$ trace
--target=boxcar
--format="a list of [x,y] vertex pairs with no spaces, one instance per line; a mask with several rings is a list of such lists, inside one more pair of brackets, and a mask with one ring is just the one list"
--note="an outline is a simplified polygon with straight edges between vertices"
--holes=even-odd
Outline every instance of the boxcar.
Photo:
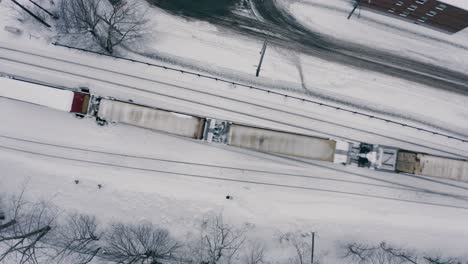
[[204,118],[196,117],[175,113],[168,111],[139,105],[132,103],[128,103],[120,101],[107,99],[102,99],[100,102],[97,117],[108,122],[117,122],[158,131],[196,139],[201,139],[202,137],[205,120]]
[[317,160],[333,162],[336,148],[336,141],[322,138],[273,130],[254,127],[243,125],[232,124],[230,128],[228,140],[228,145],[251,149],[263,152],[294,156]]
[[397,159],[396,171],[423,176],[428,176],[448,179],[468,182],[468,162],[466,161],[441,157],[401,150],[400,149]]

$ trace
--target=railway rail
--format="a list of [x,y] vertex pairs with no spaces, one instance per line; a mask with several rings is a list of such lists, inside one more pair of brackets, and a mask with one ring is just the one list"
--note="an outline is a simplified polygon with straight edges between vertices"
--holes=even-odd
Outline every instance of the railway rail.
[[[281,176],[283,178],[301,178],[314,180],[347,183],[351,184],[376,187],[389,189],[402,190],[419,193],[423,193],[463,199],[468,201],[468,196],[450,193],[446,193],[422,188],[389,180],[358,173],[336,169],[332,169],[325,166],[321,166],[313,163],[308,163],[309,167],[318,167],[322,169],[337,171],[346,175],[356,176],[367,180],[384,183],[388,185],[359,181],[317,176],[309,174],[301,173],[281,172],[275,171],[232,166],[215,165],[211,164],[178,160],[153,157],[112,152],[108,151],[96,150],[88,148],[53,143],[4,135],[0,135],[0,137],[8,140],[30,144],[62,149],[67,151],[76,151],[86,153],[100,154],[108,156],[112,156],[122,158],[126,158],[175,164],[193,166],[213,168],[227,170],[231,170],[241,172],[260,173],[264,174]],[[288,159],[290,157],[279,157],[283,159]],[[8,147],[6,146],[0,144],[0,146]]]
[[[358,111],[348,109],[344,107],[341,107],[330,104],[283,93],[263,88],[218,77],[214,77],[209,75],[180,69],[172,67],[156,64],[109,54],[89,50],[65,45],[54,42],[51,44],[58,46],[80,51],[118,59],[146,65],[180,73],[195,76],[225,83],[264,92],[268,94],[275,95],[296,100],[299,102],[304,102],[325,107],[331,109],[345,112],[363,116],[377,120],[398,125],[419,131],[452,139],[466,143],[468,140],[461,137],[457,137],[416,126],[401,122]],[[436,128],[443,131],[445,128],[436,126],[415,120],[412,121]],[[451,133],[458,134],[453,132]],[[465,136],[460,134],[458,135]]]
[[[249,102],[216,94],[176,85],[155,80],[102,68],[64,60],[17,50],[9,49],[9,50],[53,60],[76,65],[88,68],[137,79],[154,83],[161,84],[200,94],[207,95],[220,99],[243,104],[251,107],[255,107],[283,114],[291,115],[291,119],[299,117],[307,120],[325,123],[337,127],[344,128],[384,138],[414,146],[422,147],[441,153],[447,154],[464,159],[468,159],[468,154],[461,154],[458,152],[443,150],[422,144],[375,132],[349,126],[323,119],[312,117],[302,114],[295,113],[291,111],[275,108],[256,103]],[[229,108],[206,103],[157,92],[103,79],[84,74],[78,74],[73,72],[54,68],[28,62],[1,57],[0,59],[17,63],[24,64],[56,72],[64,73],[73,76],[85,78],[134,90],[154,95],[175,99],[186,102],[192,103],[217,110],[222,110],[230,113],[234,113],[245,116],[282,125],[315,133],[324,134],[328,134],[339,139],[356,142],[356,139],[351,138],[340,135],[329,133],[301,125],[296,125],[283,121],[270,118],[256,114],[252,114],[236,110]]]
[[[468,161],[432,155],[388,146],[323,138],[262,127],[258,125],[243,124],[201,116],[167,110],[125,101],[90,94],[88,88],[81,88],[75,91],[59,89],[43,85],[20,81],[11,77],[0,79],[0,83],[4,88],[0,94],[6,97],[57,109],[83,117],[87,116],[95,118],[98,124],[121,123],[133,126],[167,133],[187,138],[227,145],[268,153],[283,155],[355,166],[391,172],[400,172],[423,176],[429,176],[468,182]],[[58,101],[65,104],[57,105]],[[42,93],[36,96],[38,91]]]
[[464,206],[445,203],[430,202],[426,202],[408,199],[397,198],[388,196],[384,196],[373,194],[367,194],[322,188],[318,188],[295,185],[273,183],[264,181],[246,180],[224,177],[219,177],[200,174],[187,173],[183,173],[165,170],[147,168],[135,166],[120,165],[108,162],[101,162],[77,158],[64,157],[63,155],[54,155],[28,150],[0,145],[0,149],[37,156],[75,162],[115,168],[125,169],[150,173],[154,173],[178,176],[188,178],[193,178],[216,181],[221,181],[246,184],[291,189],[317,192],[337,194],[383,200],[422,205],[433,206],[456,209],[468,210],[468,206]]

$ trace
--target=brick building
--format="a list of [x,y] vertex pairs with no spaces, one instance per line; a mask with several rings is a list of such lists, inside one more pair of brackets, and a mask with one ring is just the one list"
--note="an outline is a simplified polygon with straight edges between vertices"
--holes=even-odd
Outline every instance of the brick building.
[[446,3],[447,2],[432,0],[360,0],[360,7],[386,14],[391,16],[400,18],[421,25],[452,34],[464,29],[464,28],[468,27],[468,11],[463,9]]

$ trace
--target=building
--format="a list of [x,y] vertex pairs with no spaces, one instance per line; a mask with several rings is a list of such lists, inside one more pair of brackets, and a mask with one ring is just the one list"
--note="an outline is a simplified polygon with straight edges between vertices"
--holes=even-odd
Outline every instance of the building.
[[364,8],[381,13],[384,13],[393,17],[397,17],[424,26],[451,34],[455,33],[462,30],[468,26],[468,10],[466,10],[456,6],[448,4],[447,1],[425,0],[358,0],[358,2],[362,8]]

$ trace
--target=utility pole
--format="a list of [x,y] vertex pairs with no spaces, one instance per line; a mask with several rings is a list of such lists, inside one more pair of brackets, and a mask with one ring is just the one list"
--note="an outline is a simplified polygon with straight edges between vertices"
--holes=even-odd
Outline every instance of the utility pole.
[[33,13],[25,7],[17,2],[16,0],[10,0],[17,5],[26,12],[30,15],[32,16],[41,23],[47,27],[50,28],[51,26],[39,17]]
[[347,19],[349,20],[357,8],[360,6],[361,0],[355,0],[355,2],[354,6],[352,10],[348,16]]
[[311,232],[312,235],[311,240],[311,264],[315,263],[314,262],[314,248],[315,236],[315,232]]
[[258,77],[260,72],[260,71],[263,61],[267,46],[267,41],[265,40],[261,51],[260,53],[261,55],[259,63],[257,69],[256,73],[256,77]]

